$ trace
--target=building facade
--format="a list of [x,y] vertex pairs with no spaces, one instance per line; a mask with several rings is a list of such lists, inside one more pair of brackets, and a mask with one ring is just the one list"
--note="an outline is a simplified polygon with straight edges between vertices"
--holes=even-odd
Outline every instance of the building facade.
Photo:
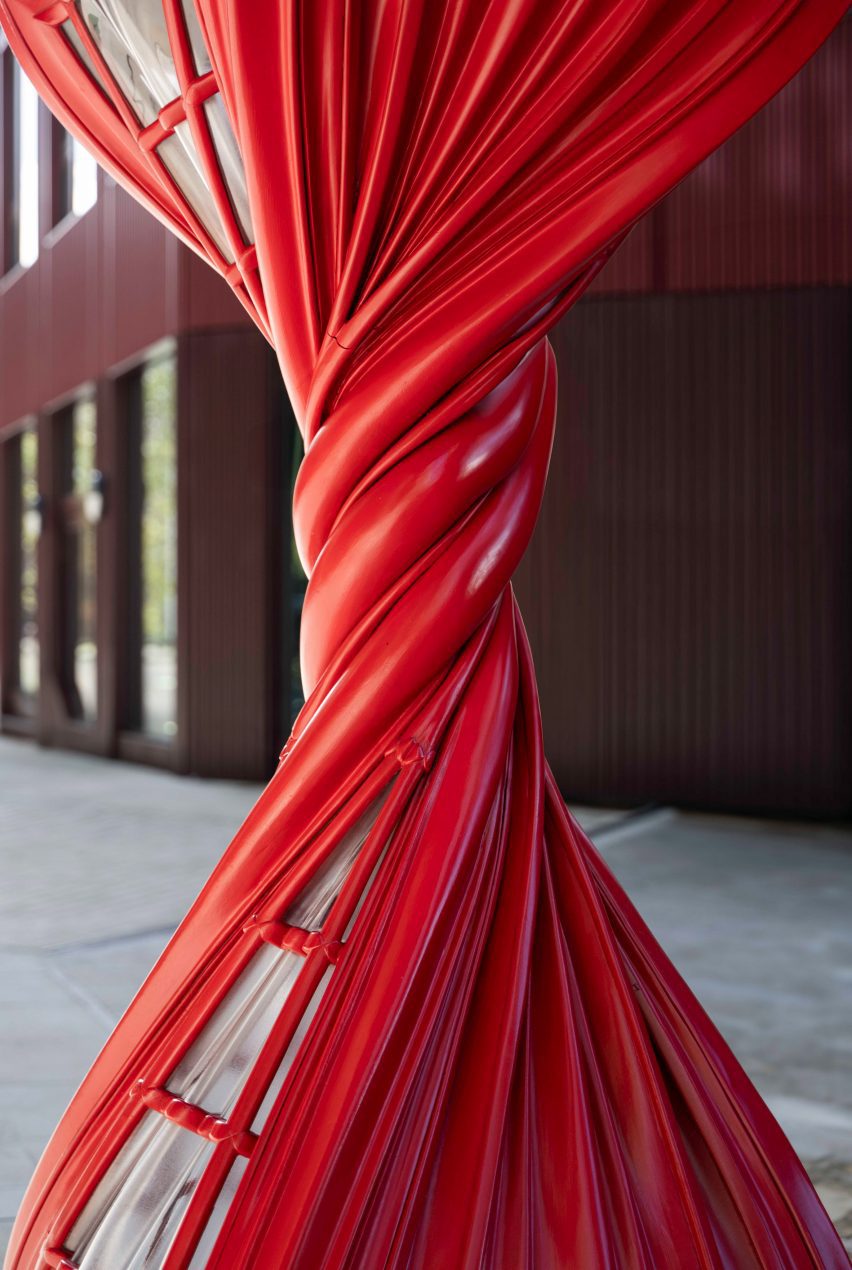
[[291,680],[299,602],[304,584],[291,550],[289,519],[295,431],[272,352],[223,283],[95,166],[50,117],[5,48],[2,54],[2,148],[3,274],[0,284],[0,597],[3,731],[42,742],[214,776],[260,779],[268,775],[287,733],[299,685]]
[[[657,802],[826,816],[851,810],[852,454],[850,447],[850,81],[852,25],[848,19],[791,85],[636,227],[589,294],[553,333],[560,376],[560,423],[542,519],[516,580],[537,664],[548,753],[566,796],[601,803]],[[304,581],[290,540],[289,499],[300,448],[272,354],[220,280],[100,173],[39,105],[5,49],[1,55],[3,274],[0,284],[0,658],[3,730],[41,741],[208,775],[261,779],[270,773],[299,701],[296,631]]]

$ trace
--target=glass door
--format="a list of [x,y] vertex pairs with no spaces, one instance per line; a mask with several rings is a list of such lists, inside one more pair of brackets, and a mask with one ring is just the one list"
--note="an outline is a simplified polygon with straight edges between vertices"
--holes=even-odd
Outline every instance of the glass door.
[[61,612],[63,685],[70,717],[89,723],[97,720],[98,706],[97,575],[98,560],[97,527],[101,518],[103,503],[102,480],[96,465],[97,420],[95,401],[87,397],[78,400],[60,416],[59,460],[61,465],[62,597]]
[[34,712],[40,681],[40,656],[38,626],[38,544],[41,532],[42,514],[38,482],[38,438],[35,429],[31,428],[24,431],[19,438],[18,472],[20,500],[18,548],[19,546],[17,661],[17,688],[28,712]]
[[39,543],[42,521],[42,504],[38,481],[38,435],[34,426],[29,426],[3,442],[6,492],[3,527],[6,544],[3,570],[4,602],[8,618],[9,649],[4,658],[3,712],[15,716],[32,716],[36,714],[40,681],[39,615],[38,611]]

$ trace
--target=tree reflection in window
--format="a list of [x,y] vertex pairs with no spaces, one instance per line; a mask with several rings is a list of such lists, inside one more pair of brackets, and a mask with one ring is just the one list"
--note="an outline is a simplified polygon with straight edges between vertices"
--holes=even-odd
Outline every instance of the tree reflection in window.
[[147,734],[167,738],[174,736],[177,729],[177,530],[176,362],[172,355],[147,364],[138,378],[139,456],[138,460],[140,517],[139,521],[140,667],[140,728]]
[[66,572],[68,629],[71,663],[71,714],[88,722],[96,720],[98,699],[97,604],[97,524],[86,515],[86,503],[96,484],[96,460],[97,420],[95,401],[90,398],[80,398],[72,407],[70,413],[70,451],[67,471],[68,545],[69,558]]
[[19,692],[31,700],[38,693],[40,676],[37,593],[38,581],[38,544],[40,515],[38,511],[38,439],[35,430],[30,428],[20,435],[20,565],[18,615],[19,619],[17,681]]

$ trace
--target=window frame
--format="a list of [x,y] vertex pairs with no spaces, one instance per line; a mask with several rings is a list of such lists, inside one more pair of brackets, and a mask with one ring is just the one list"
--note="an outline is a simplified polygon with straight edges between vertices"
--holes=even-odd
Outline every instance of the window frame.
[[[181,504],[181,417],[180,400],[182,369],[179,339],[169,336],[155,342],[113,368],[108,376],[116,442],[113,479],[117,496],[110,501],[115,547],[116,660],[115,751],[122,759],[183,772],[187,767],[185,676],[186,672],[186,634],[183,609],[184,599],[181,580],[185,507]],[[141,661],[137,656],[142,588],[139,558],[135,547],[141,503],[135,505],[139,487],[139,454],[137,442],[141,437],[141,397],[136,388],[147,366],[170,357],[175,361],[175,432],[177,475],[176,503],[177,525],[177,667],[176,732],[170,736],[162,736],[141,730]]]
[[0,37],[0,211],[2,215],[2,257],[0,261],[0,274],[4,278],[15,270],[17,265],[16,257],[17,228],[15,187],[16,183],[15,142],[17,110],[15,96],[15,80],[14,57],[4,37]]
[[[35,694],[21,691],[19,651],[22,621],[21,586],[23,501],[21,495],[22,437],[30,431],[36,436],[39,452],[36,470],[40,488],[41,460],[41,441],[38,417],[30,415],[24,417],[5,429],[0,437],[0,481],[2,485],[0,537],[2,552],[0,609],[2,613],[2,640],[3,660],[0,669],[0,712],[4,731],[29,735],[34,732],[39,714],[42,686],[42,674]],[[36,547],[38,576],[36,606],[39,614],[41,605],[42,554],[40,540]],[[42,661],[42,632],[39,630],[39,654]]]
[[[38,264],[44,240],[45,220],[44,199],[51,183],[46,174],[43,136],[46,123],[51,117],[8,45],[0,49],[0,121],[2,128],[0,144],[0,203],[2,210],[2,272],[0,276],[0,289],[4,289]],[[36,251],[33,259],[25,262],[20,259],[21,185],[19,178],[18,89],[26,83],[35,94],[36,152],[35,215],[36,219]]]
[[86,716],[76,677],[75,658],[74,621],[71,617],[75,571],[72,567],[71,542],[85,518],[83,505],[87,491],[78,492],[69,487],[73,458],[74,410],[80,402],[91,402],[95,411],[95,447],[91,471],[99,473],[101,417],[97,390],[95,384],[83,383],[50,413],[53,510],[56,535],[56,620],[53,635],[55,649],[57,678],[63,700],[66,721],[71,727],[94,734],[99,733],[103,708],[100,605],[101,551],[101,520],[92,526],[95,537],[95,571],[94,578],[96,670],[95,710],[93,716]]

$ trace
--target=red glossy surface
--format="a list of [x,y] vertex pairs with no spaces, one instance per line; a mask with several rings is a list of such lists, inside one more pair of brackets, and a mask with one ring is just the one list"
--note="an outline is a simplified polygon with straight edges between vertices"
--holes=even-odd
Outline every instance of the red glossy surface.
[[[303,663],[309,698],[275,776],[78,1092],[37,1170],[12,1238],[10,1268],[57,1263],[81,1207],[140,1117],[139,1082],[181,1122],[217,1136],[215,1154],[164,1265],[185,1266],[270,1073],[257,1068],[224,1128],[160,1095],[169,1074],[248,958],[345,831],[397,773],[368,845],[387,854],[226,1216],[208,1266],[289,1267],[844,1267],[849,1261],[795,1155],[728,1050],[563,806],[543,758],[534,674],[509,579],[534,527],[547,470],[555,413],[555,368],[545,333],[579,295],[628,226],[789,78],[844,12],[835,0],[648,3],[428,4],[417,0],[200,2],[206,38],[244,160],[257,245],[226,265],[121,111],[96,92],[57,32],[70,7],[0,0],[9,39],[49,103],[124,182],[218,266],[274,340],[307,447],[294,501],[298,541],[311,575],[303,621]],[[306,963],[315,984],[343,931],[331,922]],[[277,1030],[287,1036],[307,1001],[308,981],[285,1006]]]

